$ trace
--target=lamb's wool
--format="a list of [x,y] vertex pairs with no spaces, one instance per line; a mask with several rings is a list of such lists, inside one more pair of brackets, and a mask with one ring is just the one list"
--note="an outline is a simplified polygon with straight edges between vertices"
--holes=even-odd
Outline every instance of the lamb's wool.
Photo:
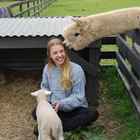
[[63,136],[62,123],[56,112],[54,110],[50,104],[47,100],[48,100],[48,96],[51,92],[43,90],[39,90],[33,93],[31,93],[31,95],[36,96],[38,104],[37,109],[36,116],[37,114],[37,120],[38,124],[39,134],[38,140],[51,140],[51,136],[52,136],[57,140],[64,140]]
[[120,34],[131,30],[140,28],[140,7],[135,7],[133,8],[128,8],[117,10],[99,14],[89,16],[80,18],[76,18],[70,17],[75,23],[72,24],[68,26],[63,30],[64,44],[71,49],[73,48],[75,50],[80,50],[88,46],[88,45],[96,40],[113,35]]

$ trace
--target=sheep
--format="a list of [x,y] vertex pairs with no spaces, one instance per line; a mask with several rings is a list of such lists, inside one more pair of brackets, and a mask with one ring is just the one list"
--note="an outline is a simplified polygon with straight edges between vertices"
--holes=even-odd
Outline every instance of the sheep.
[[38,91],[31,93],[31,95],[36,97],[38,105],[37,108],[36,116],[37,114],[37,119],[39,134],[38,140],[51,140],[53,135],[53,138],[55,138],[55,140],[64,140],[63,136],[62,123],[60,119],[55,111],[47,100],[48,100],[48,95],[52,94],[51,93],[51,91],[42,90],[38,90]]
[[76,23],[73,23],[65,27],[62,34],[64,38],[64,42],[63,42],[69,49],[73,49],[76,51],[81,50],[86,47],[91,43],[99,39],[113,35],[120,34],[131,30],[140,28],[140,7],[134,7],[132,8],[127,8],[111,11],[105,13],[97,14],[85,17],[80,18],[68,17]]

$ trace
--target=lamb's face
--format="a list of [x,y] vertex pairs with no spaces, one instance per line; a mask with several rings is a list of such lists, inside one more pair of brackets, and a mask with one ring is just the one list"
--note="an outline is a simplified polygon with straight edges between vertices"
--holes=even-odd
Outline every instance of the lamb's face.
[[31,95],[36,97],[38,103],[43,99],[44,101],[44,99],[47,100],[48,100],[48,95],[49,95],[53,92],[49,91],[40,89],[41,90],[34,91],[36,92],[31,93]]
[[86,32],[87,28],[87,27],[84,21],[84,24],[82,20],[81,22],[81,20],[76,18],[70,17],[73,21],[74,21],[76,22],[66,27],[65,28],[63,31],[63,35],[64,39],[65,39],[63,43],[64,43],[64,45],[70,49],[73,49],[77,51],[78,50],[80,50],[88,46],[89,44],[87,42],[87,34],[86,36],[87,30]]

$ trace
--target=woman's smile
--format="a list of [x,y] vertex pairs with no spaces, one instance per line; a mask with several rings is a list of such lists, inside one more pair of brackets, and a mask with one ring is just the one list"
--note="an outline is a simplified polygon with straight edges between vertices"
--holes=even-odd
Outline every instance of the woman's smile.
[[55,45],[51,47],[50,54],[50,59],[51,57],[57,67],[60,68],[61,68],[64,62],[65,58],[65,54],[64,47],[60,45]]

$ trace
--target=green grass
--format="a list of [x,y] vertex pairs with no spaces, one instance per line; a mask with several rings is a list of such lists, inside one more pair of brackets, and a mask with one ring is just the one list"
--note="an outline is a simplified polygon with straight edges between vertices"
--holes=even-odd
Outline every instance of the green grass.
[[[12,8],[12,10],[14,14],[15,16],[15,14],[20,12],[19,6]],[[28,9],[27,4],[23,4],[22,7],[22,11],[27,9],[27,7]],[[28,17],[28,13],[26,11],[26,13],[21,16],[25,17]],[[32,7],[33,6],[33,2],[31,2],[30,4],[29,2],[29,7]],[[35,12],[34,11],[34,10],[30,10],[29,13],[30,11],[30,15]],[[39,9],[35,8],[35,11],[39,11],[37,10]],[[35,5],[37,5],[37,2],[35,2]]]
[[15,2],[16,1],[11,1],[9,2],[0,2],[0,7],[7,6],[5,5],[10,5],[10,4]]
[[59,0],[57,1],[56,1],[48,7],[48,9],[44,11],[46,12],[41,13],[41,16],[46,17],[61,16],[65,16],[69,15],[74,16],[85,16],[99,13],[104,12],[106,12],[112,10],[119,9],[123,8],[132,7],[140,6],[140,1],[138,0],[133,0],[135,1],[129,0]]
[[[12,4],[12,3],[16,3],[19,1],[11,1],[9,2],[0,2],[0,7]],[[17,7],[12,8],[12,11],[14,15],[15,15],[15,14],[20,12],[20,10],[19,6],[15,6]],[[22,6],[22,10],[26,10],[27,8],[27,4],[23,4]],[[26,14],[23,14],[23,17],[28,17],[28,13],[24,13]],[[32,7],[33,6],[33,2],[32,1],[29,5],[29,7]],[[30,16],[33,12],[34,14],[34,10],[30,10]],[[38,11],[38,8],[34,9],[37,11]],[[35,2],[35,5],[37,5],[37,2]],[[41,6],[40,5],[40,7],[41,7]]]
[[123,135],[117,135],[115,136],[117,140],[139,140],[140,138],[140,126],[136,118],[135,112],[134,111],[132,107],[132,104],[130,99],[125,91],[122,80],[120,79],[119,74],[116,73],[116,69],[114,66],[113,68],[103,69],[100,75],[101,81],[106,85],[104,86],[108,88],[103,89],[106,91],[99,91],[102,92],[106,92],[107,98],[111,100],[112,100],[113,108],[112,112],[113,114],[113,118],[111,119],[117,119],[120,123],[124,124],[123,130]]

